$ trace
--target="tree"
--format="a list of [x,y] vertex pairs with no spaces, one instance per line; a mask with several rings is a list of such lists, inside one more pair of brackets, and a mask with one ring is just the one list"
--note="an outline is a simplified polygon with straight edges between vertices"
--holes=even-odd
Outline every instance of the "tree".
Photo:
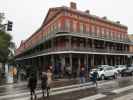
[[6,32],[6,28],[5,28],[7,24],[3,24],[3,20],[5,19],[4,14],[5,13],[0,13],[0,62],[4,63],[7,62],[7,61],[12,59],[14,55],[15,45],[11,40],[12,40],[12,36]]
[[0,31],[0,62],[4,62],[3,63],[7,62],[9,54],[10,54],[10,49],[9,48],[12,42],[11,43],[12,38],[11,35],[10,35],[7,33],[3,31]]

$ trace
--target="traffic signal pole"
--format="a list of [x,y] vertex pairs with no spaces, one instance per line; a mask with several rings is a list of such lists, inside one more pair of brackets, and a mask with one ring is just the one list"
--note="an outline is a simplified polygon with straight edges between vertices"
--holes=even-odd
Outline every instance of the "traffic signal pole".
[[8,23],[6,24],[0,24],[0,31],[6,31],[6,25],[7,27],[7,31],[12,31],[12,27],[13,23],[12,21],[8,21]]

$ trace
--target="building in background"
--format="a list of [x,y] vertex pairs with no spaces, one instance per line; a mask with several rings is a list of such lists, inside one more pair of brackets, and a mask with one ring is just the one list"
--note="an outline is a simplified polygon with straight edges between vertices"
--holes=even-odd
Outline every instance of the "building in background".
[[34,34],[24,41],[21,42],[20,46],[16,51],[16,59],[17,63],[20,68],[24,66],[31,65],[31,67],[36,66],[40,72],[41,71],[44,70],[48,68],[48,66],[52,65],[55,74],[63,73],[66,68],[66,67],[70,67],[73,74],[77,76],[78,76],[80,68],[81,67],[89,67],[93,68],[97,65],[110,65],[127,64],[128,56],[132,57],[132,53],[133,51],[130,51],[130,45],[132,45],[128,37],[128,27],[124,25],[123,25],[118,21],[114,22],[107,19],[107,17],[102,17],[102,18],[91,14],[89,10],[83,11],[78,10],[76,4],[77,3],[71,2],[70,7],[66,7],[66,6],[50,8],[45,19],[42,24],[42,25]]

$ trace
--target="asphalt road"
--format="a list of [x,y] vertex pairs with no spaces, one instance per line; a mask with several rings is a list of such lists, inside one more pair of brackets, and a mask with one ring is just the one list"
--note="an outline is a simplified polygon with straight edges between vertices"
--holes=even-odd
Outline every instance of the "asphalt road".
[[[133,77],[119,77],[118,79],[114,80],[107,80],[99,81],[98,83],[98,87],[97,87],[91,82],[90,82],[83,84],[82,85],[75,82],[74,82],[73,86],[72,84],[66,84],[65,82],[65,86],[57,84],[59,85],[54,87],[53,87],[50,92],[50,97],[48,98],[43,98],[41,92],[40,88],[39,87],[36,91],[37,95],[37,100],[133,100]],[[26,85],[27,84],[20,84],[13,84],[0,86],[0,100],[30,100],[30,94],[28,89]],[[68,82],[71,83],[71,80]]]

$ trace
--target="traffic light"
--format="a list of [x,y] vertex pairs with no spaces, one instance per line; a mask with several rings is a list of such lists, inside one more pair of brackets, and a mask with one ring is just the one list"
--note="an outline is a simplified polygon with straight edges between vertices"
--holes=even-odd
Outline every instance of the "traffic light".
[[12,21],[8,21],[7,27],[7,31],[12,31],[12,26],[13,22]]

